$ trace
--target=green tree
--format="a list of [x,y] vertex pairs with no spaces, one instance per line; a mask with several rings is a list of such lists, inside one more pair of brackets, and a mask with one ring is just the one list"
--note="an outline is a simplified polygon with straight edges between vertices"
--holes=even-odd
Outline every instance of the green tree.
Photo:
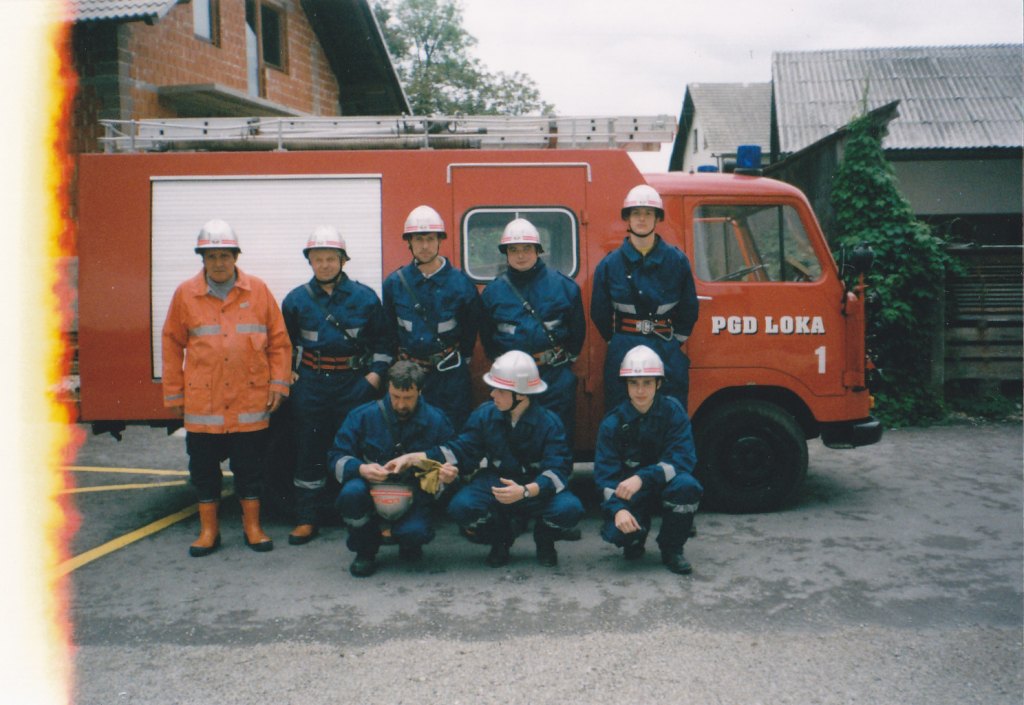
[[878,416],[888,425],[895,426],[927,422],[941,416],[944,411],[941,394],[931,383],[931,362],[932,338],[938,331],[938,302],[943,297],[946,270],[954,265],[941,239],[933,236],[928,226],[916,219],[908,203],[898,191],[893,171],[884,154],[881,142],[884,128],[865,115],[850,124],[842,162],[835,175],[831,197],[836,216],[837,242],[848,247],[861,243],[871,245],[875,255],[873,269],[867,277],[869,296],[867,341],[870,353],[880,373],[871,386],[876,399]]
[[414,112],[418,115],[446,114],[505,115],[551,114],[554,107],[542,100],[535,82],[523,73],[490,72],[470,53],[477,40],[462,27],[462,12],[456,0],[380,0],[374,4],[374,11]]

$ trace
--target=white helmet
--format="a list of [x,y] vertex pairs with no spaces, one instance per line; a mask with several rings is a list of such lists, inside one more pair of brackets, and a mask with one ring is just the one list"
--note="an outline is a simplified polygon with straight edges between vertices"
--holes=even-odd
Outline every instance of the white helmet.
[[413,234],[430,233],[437,233],[440,240],[446,237],[446,228],[443,220],[437,211],[427,205],[420,205],[413,209],[408,215],[404,225],[403,234],[403,239],[408,240]]
[[346,244],[339,232],[334,226],[326,225],[317,225],[309,236],[302,254],[308,259],[310,249],[335,249],[340,251],[344,261],[348,259]]
[[656,211],[658,220],[664,220],[664,209],[662,200],[660,196],[654,188],[646,184],[642,184],[632,188],[628,193],[624,200],[621,212],[621,216],[623,220],[628,220],[631,208],[644,207],[651,208]]
[[547,385],[540,377],[537,366],[532,356],[522,351],[514,350],[505,353],[497,358],[492,365],[490,371],[483,375],[483,381],[493,388],[507,390],[526,395],[539,394],[547,390]]
[[370,486],[369,492],[374,503],[375,509],[379,516],[388,521],[396,521],[406,514],[413,503],[413,489],[407,485],[399,483],[377,483]]
[[644,345],[639,345],[628,351],[620,364],[619,376],[624,378],[631,377],[665,377],[664,364],[656,352]]
[[240,252],[238,239],[230,225],[222,219],[211,219],[204,224],[198,234],[195,252],[200,255],[203,250],[214,249],[231,249]]
[[505,227],[499,242],[499,249],[503,254],[506,253],[508,245],[517,244],[532,244],[536,246],[538,253],[543,253],[543,249],[538,231],[534,225],[524,218],[516,218],[508,223]]

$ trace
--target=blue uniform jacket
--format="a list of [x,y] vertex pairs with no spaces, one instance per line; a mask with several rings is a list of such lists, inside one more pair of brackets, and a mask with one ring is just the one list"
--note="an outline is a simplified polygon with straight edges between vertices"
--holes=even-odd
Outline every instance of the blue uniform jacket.
[[492,401],[488,401],[478,407],[470,416],[459,435],[451,440],[427,451],[428,458],[457,465],[462,471],[478,468],[483,457],[488,460],[487,473],[513,480],[522,484],[533,481],[537,482],[541,496],[550,496],[565,490],[572,467],[572,457],[561,421],[552,411],[532,402],[514,427],[510,425],[508,412],[500,412]]
[[[472,354],[479,328],[482,311],[476,287],[462,271],[455,268],[446,260],[442,268],[429,277],[425,277],[413,262],[401,268],[406,282],[415,294],[419,302],[426,310],[426,320],[415,309],[415,302],[395,271],[384,280],[382,293],[384,311],[388,325],[396,328],[398,345],[414,358],[427,359],[432,355],[453,346],[457,346],[466,361]],[[438,337],[444,347],[438,345]]]
[[586,325],[579,286],[574,281],[557,271],[548,269],[542,260],[525,273],[508,268],[507,275],[518,290],[534,309],[544,323],[543,327],[526,309],[501,275],[486,286],[481,297],[486,314],[481,327],[481,341],[488,357],[493,359],[510,350],[519,350],[532,354],[551,349],[552,344],[543,328],[548,329],[557,343],[574,358],[580,353],[584,341]]
[[329,321],[321,307],[309,295],[304,286],[295,287],[285,298],[282,304],[282,311],[287,329],[294,347],[328,356],[366,356],[369,369],[359,370],[365,372],[372,371],[384,375],[392,361],[393,339],[386,324],[380,300],[372,289],[347,277],[344,272],[329,297],[313,277],[308,284],[319,302],[324,306],[344,329],[345,333]]
[[389,398],[386,394],[383,399],[364,404],[354,409],[346,418],[335,437],[334,444],[328,455],[328,467],[333,468],[339,484],[359,477],[359,466],[365,463],[377,463],[383,465],[392,459],[407,452],[419,451],[447,442],[453,434],[451,424],[444,413],[420,398],[411,417],[401,423],[394,414]]
[[[698,305],[694,282],[688,258],[681,250],[664,242],[659,236],[655,235],[655,246],[644,257],[634,248],[627,237],[619,248],[605,256],[596,268],[590,309],[591,318],[601,335],[607,342],[614,333],[614,313],[640,319],[669,319],[672,323],[674,336],[680,344],[690,335],[698,317]],[[636,286],[637,294],[626,277],[631,269]]]
[[595,450],[594,479],[602,495],[602,509],[612,514],[629,506],[627,502],[615,496],[615,489],[620,482],[635,474],[641,478],[644,488],[659,491],[678,473],[692,473],[696,460],[695,449],[689,417],[680,402],[673,397],[658,393],[651,408],[642,416],[628,400],[607,413],[599,427]]

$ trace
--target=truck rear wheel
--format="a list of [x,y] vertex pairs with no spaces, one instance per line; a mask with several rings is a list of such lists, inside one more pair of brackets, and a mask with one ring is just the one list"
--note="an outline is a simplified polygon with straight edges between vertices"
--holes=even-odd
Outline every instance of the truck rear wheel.
[[726,404],[712,411],[695,429],[697,452],[696,475],[705,487],[705,505],[727,512],[756,512],[776,509],[792,497],[806,475],[808,462],[806,440],[801,428],[792,415],[774,403],[757,400],[749,400]]

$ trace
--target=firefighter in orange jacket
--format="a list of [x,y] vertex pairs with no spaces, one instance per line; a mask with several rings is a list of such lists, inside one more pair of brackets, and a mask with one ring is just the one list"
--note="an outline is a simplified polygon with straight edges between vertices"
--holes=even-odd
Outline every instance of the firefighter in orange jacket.
[[239,270],[235,264],[241,248],[230,224],[215,218],[201,228],[195,250],[203,258],[203,270],[176,288],[162,332],[164,405],[183,415],[191,481],[198,493],[201,536],[190,546],[190,556],[207,556],[220,546],[218,515],[222,481],[220,461],[227,456],[242,509],[245,543],[256,552],[271,551],[273,543],[260,526],[261,458],[271,415],[289,392],[291,345],[278,304],[264,282]]

